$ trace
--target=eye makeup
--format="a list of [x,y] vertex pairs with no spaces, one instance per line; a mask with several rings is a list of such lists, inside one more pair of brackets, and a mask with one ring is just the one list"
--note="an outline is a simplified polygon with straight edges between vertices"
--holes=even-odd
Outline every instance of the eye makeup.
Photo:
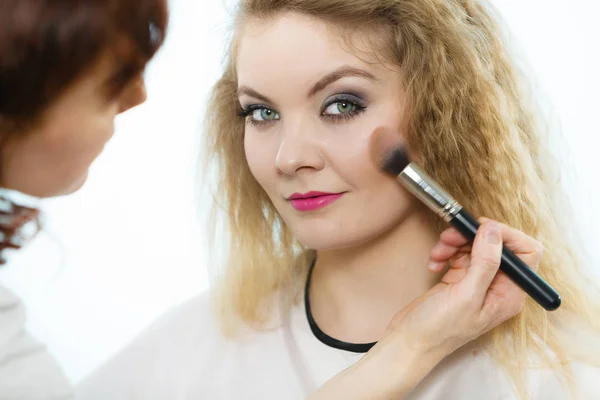
[[[357,116],[366,110],[367,106],[366,101],[362,99],[359,95],[349,92],[341,92],[328,97],[324,102],[320,110],[320,115],[326,122],[338,123],[347,121]],[[241,106],[237,116],[244,117],[249,125],[256,126],[262,126],[276,122],[281,118],[279,112],[273,108],[265,104],[250,104],[245,106]]]
[[326,100],[322,108],[321,115],[324,118],[333,122],[342,122],[353,118],[365,111],[367,106],[365,101],[358,96],[350,93],[341,93],[332,96]]

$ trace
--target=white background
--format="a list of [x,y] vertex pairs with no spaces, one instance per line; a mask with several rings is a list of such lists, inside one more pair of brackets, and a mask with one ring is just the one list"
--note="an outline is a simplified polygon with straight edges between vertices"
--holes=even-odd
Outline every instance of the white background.
[[[111,355],[170,306],[185,300],[208,287],[205,240],[198,211],[207,208],[209,198],[194,198],[198,142],[207,93],[219,74],[230,18],[223,1],[171,0],[171,29],[167,41],[148,71],[149,102],[119,118],[116,136],[92,168],[89,180],[80,192],[70,197],[49,201],[44,206],[46,217],[45,232],[25,251],[12,257],[10,266],[0,272],[0,282],[21,295],[28,308],[28,329],[47,344],[74,383]],[[598,0],[495,0],[541,86],[544,101],[552,105],[568,145],[569,154],[564,168],[574,194],[575,208],[586,222],[582,229],[589,248],[591,265],[599,271],[600,214],[593,201],[600,198],[598,172],[600,168],[600,131],[598,117],[600,113],[600,29],[597,17],[600,7]]]

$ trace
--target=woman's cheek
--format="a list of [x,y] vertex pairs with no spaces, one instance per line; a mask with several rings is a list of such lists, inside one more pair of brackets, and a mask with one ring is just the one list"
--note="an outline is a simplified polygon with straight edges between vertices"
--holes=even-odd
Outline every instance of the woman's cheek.
[[357,185],[358,181],[367,180],[376,175],[381,175],[371,158],[370,143],[370,139],[373,133],[376,128],[376,124],[357,124],[354,126],[348,126],[344,132],[337,132],[324,144],[324,155],[331,166],[347,181],[353,185]]

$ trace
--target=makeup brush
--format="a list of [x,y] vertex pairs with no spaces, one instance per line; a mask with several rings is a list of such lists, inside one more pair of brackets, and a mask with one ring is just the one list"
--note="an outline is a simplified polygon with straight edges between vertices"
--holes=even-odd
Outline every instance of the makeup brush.
[[[381,170],[396,177],[398,181],[420,200],[442,218],[453,226],[472,243],[479,227],[480,223],[418,166],[410,161],[408,150],[399,137],[390,131],[378,127],[371,139],[371,148],[373,160],[377,163]],[[546,282],[511,251],[503,245],[500,268],[504,273],[545,309],[549,311],[556,310],[561,304],[561,296]]]

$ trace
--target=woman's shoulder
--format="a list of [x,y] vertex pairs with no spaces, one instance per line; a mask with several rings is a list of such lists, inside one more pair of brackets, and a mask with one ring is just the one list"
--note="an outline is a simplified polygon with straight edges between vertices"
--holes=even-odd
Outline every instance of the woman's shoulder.
[[258,359],[264,368],[275,371],[282,365],[282,350],[283,342],[279,330],[269,331],[256,331],[241,325],[237,335],[230,336],[222,330],[213,292],[208,291],[171,309],[161,317],[114,357],[85,379],[76,390],[77,400],[111,399],[116,400],[135,398],[155,398],[184,399],[192,393],[201,398],[218,393],[231,393],[237,389],[230,383],[243,380],[247,381],[252,377],[257,381],[269,378],[269,374],[261,375],[257,368]]
[[[528,380],[529,392],[532,399],[536,400],[589,399],[600,399],[600,351],[600,336],[589,325],[585,324],[578,318],[573,316],[566,319],[569,325],[554,331],[556,338],[561,345],[561,358],[547,346],[544,359],[538,353],[531,355],[530,361],[533,365],[528,371]],[[551,360],[554,366],[550,366],[543,360]]]
[[561,348],[559,353],[550,348],[545,338],[536,338],[535,340],[541,347],[531,353],[527,361],[531,365],[527,370],[527,378],[529,398],[536,400],[591,399],[600,399],[600,345],[600,335],[596,329],[584,321],[578,314],[566,311],[553,318],[554,331],[553,329],[554,342]]
[[[458,350],[439,364],[417,388],[411,399],[471,399],[486,393],[485,399],[501,400],[518,398],[515,388],[515,384],[508,372],[492,355],[488,346],[472,343]],[[577,400],[600,399],[600,368],[589,363],[572,361],[566,366],[570,368],[573,379],[572,386],[575,396],[572,396],[570,387],[561,371],[548,365],[537,355],[532,353],[527,367],[518,372],[527,393],[527,399],[536,400],[559,400],[572,399]]]
[[600,367],[585,363],[572,361],[569,365],[572,381],[570,385],[565,377],[559,374],[556,370],[546,369],[533,369],[529,371],[529,392],[532,399],[537,400],[552,400],[575,399],[587,400],[588,399],[600,399],[600,387],[597,382],[600,382]]
[[600,399],[600,365],[594,365],[578,362],[574,362],[572,365],[572,370],[578,397],[582,399]]
[[560,357],[546,345],[540,338],[540,342],[546,350],[544,357],[538,352],[530,354],[529,361],[531,365],[527,372],[527,381],[530,398],[535,400],[592,399],[600,399],[600,352],[600,336],[578,318],[572,317],[568,318],[569,326],[554,331],[555,337],[562,347]]
[[151,352],[155,356],[162,355],[159,353],[174,354],[183,353],[193,348],[216,341],[221,338],[216,316],[213,309],[213,293],[208,290],[194,297],[172,307],[160,316],[137,336],[125,349],[133,352],[141,351],[148,356]]
[[212,291],[208,290],[192,298],[172,307],[162,315],[143,332],[142,337],[148,340],[161,340],[166,336],[171,337],[175,334],[182,339],[193,337],[198,337],[199,334],[204,337],[217,334],[217,329],[214,329],[217,319],[214,312],[214,297]]
[[[564,357],[568,362],[577,399],[600,399],[600,333],[597,326],[593,327],[589,322],[585,322],[580,316],[574,313],[562,313],[560,323],[556,323],[558,328],[555,332],[558,341],[563,344]],[[539,396],[540,400],[545,396]],[[547,389],[545,393],[549,393]]]
[[[162,398],[152,391],[161,388],[181,388],[187,386],[187,380],[199,365],[210,363],[209,359],[223,344],[212,308],[212,293],[207,291],[174,307],[161,316],[128,345],[84,380],[77,388],[77,399],[110,399],[143,398],[148,392],[149,398]],[[164,392],[165,398],[169,398],[169,394]]]

